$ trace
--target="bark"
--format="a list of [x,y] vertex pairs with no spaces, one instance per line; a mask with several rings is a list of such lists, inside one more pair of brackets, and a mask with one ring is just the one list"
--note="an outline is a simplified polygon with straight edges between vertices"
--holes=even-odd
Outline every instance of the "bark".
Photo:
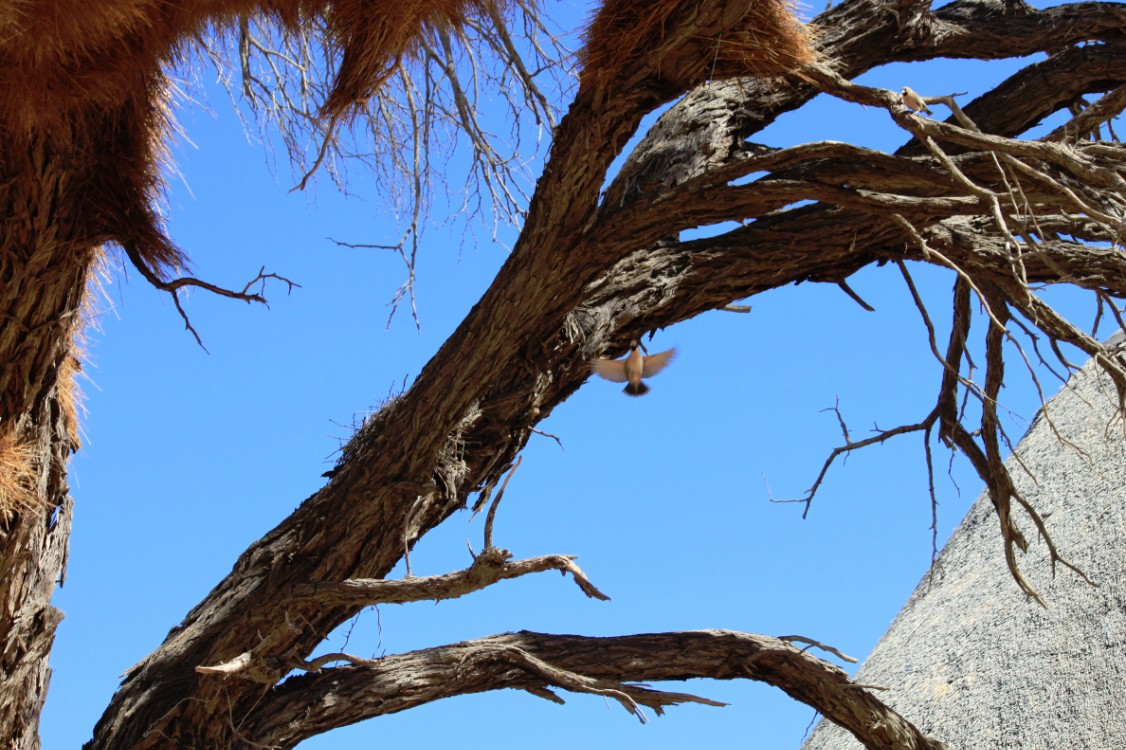
[[92,253],[87,242],[75,241],[78,213],[69,161],[73,154],[58,153],[41,142],[23,150],[9,141],[5,145],[0,176],[0,358],[0,466],[4,491],[0,496],[0,746],[30,750],[39,747],[38,724],[50,677],[47,659],[62,613],[49,603],[56,584],[64,574],[72,506],[65,473],[71,451],[77,447],[73,386],[73,335],[80,322],[80,304]]
[[67,492],[65,469],[70,454],[66,424],[60,424],[56,398],[44,402],[32,448],[37,466],[35,480],[37,499],[45,504],[9,514],[0,524],[0,598],[4,605],[0,613],[0,741],[6,747],[31,750],[39,747],[38,726],[51,674],[48,657],[62,613],[49,603],[55,586],[64,574],[72,514],[72,502]]
[[[61,613],[48,604],[56,582],[63,577],[72,516],[65,470],[70,453],[78,448],[75,379],[79,364],[84,292],[106,241],[113,239],[133,249],[143,248],[154,267],[181,257],[159,231],[151,201],[154,178],[145,166],[154,153],[153,129],[164,124],[154,73],[138,66],[124,87],[113,87],[113,102],[84,103],[67,97],[73,91],[52,80],[47,92],[36,89],[30,101],[20,99],[17,92],[44,71],[19,69],[19,57],[33,48],[48,58],[59,50],[46,41],[44,48],[25,44],[14,53],[10,45],[0,45],[0,69],[4,70],[0,111],[0,409],[0,512],[0,694],[0,741],[22,748],[38,748],[37,728],[49,677],[47,657]],[[53,69],[71,87],[94,84]],[[34,26],[35,12],[23,19]],[[84,92],[95,99],[99,91]]]
[[556,686],[618,699],[629,710],[640,714],[639,704],[662,714],[663,707],[684,702],[716,703],[687,695],[658,692],[639,685],[621,684],[621,675],[629,673],[631,681],[653,682],[705,677],[720,679],[755,679],[779,687],[795,698],[826,712],[827,717],[868,740],[867,747],[935,750],[938,746],[852,681],[843,670],[827,664],[787,640],[727,631],[694,631],[601,638],[523,632],[496,636],[374,660],[367,663],[299,677],[273,693],[255,720],[240,727],[241,732],[263,743],[287,748],[328,728],[405,710],[438,699],[507,687],[519,689],[562,703],[549,689]]

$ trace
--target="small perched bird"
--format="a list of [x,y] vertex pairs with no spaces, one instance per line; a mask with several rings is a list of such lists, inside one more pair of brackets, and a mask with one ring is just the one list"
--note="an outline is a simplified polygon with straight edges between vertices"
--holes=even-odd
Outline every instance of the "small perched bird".
[[924,101],[921,96],[910,88],[905,86],[901,91],[901,97],[903,104],[914,112],[921,111],[928,115],[933,114]]
[[630,344],[630,352],[624,360],[597,359],[591,365],[594,372],[603,378],[613,382],[626,382],[627,384],[623,390],[629,396],[642,396],[651,389],[641,380],[656,375],[668,364],[677,351],[673,349],[647,356],[641,354],[639,340],[633,340]]

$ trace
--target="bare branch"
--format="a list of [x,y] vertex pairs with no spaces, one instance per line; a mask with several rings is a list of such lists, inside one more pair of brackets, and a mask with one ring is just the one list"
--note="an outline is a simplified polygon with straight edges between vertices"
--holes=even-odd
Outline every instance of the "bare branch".
[[[190,276],[183,276],[169,280],[162,279],[148,264],[132,244],[126,243],[123,247],[132,264],[153,287],[170,295],[178,312],[185,323],[185,327],[194,337],[198,345],[206,351],[199,333],[194,327],[182,305],[179,292],[185,287],[196,287],[227,298],[269,305],[263,293],[266,281],[272,279],[284,282],[288,287],[287,292],[291,293],[295,287],[299,288],[300,284],[274,273],[266,273],[264,265],[255,277],[246,283],[242,289],[238,291],[224,288]],[[250,292],[255,285],[259,285],[259,292]]]
[[887,430],[879,430],[873,435],[865,439],[854,441],[849,438],[847,428],[838,408],[833,407],[845,437],[845,443],[833,449],[824,462],[814,482],[801,499],[775,500],[775,502],[801,502],[806,505],[802,515],[803,519],[807,517],[813,500],[825,479],[833,463],[842,455],[846,456],[852,452],[873,445],[880,444],[900,435],[926,430],[936,416],[933,412],[924,420],[915,424],[903,425]]
[[[1052,131],[1045,139],[1049,141],[1077,141],[1086,139],[1101,140],[1098,131],[1104,123],[1109,129],[1111,120],[1126,110],[1126,86],[1119,86],[1090,105],[1085,107],[1068,122]],[[1113,141],[1119,141],[1114,136]]]
[[798,642],[807,644],[807,647],[815,647],[833,654],[844,661],[851,663],[858,663],[859,660],[843,653],[831,646],[822,643],[813,639],[798,635],[789,635],[785,636],[779,636],[779,639],[790,642]]
[[493,548],[492,538],[493,524],[495,519],[496,511],[507,487],[509,481],[522,462],[523,455],[520,455],[506,476],[487,513],[484,528],[484,551],[487,552]]
[[875,312],[875,308],[862,299],[847,283],[844,279],[837,282],[838,286],[863,309],[869,312]]
[[[348,666],[286,679],[242,723],[243,731],[256,741],[288,747],[328,726],[339,726],[448,697],[504,688],[522,689],[554,701],[551,687],[612,697],[636,715],[644,705],[659,713],[667,706],[687,702],[721,705],[696,696],[652,690],[635,683],[708,677],[719,679],[756,679],[778,687],[847,728],[869,748],[934,750],[940,746],[865,690],[853,684],[844,671],[781,639],[724,631],[687,632],[600,638],[522,633],[497,636],[395,656],[388,656],[364,666]],[[402,691],[399,675],[413,674],[411,690]]]
[[331,582],[300,584],[295,588],[294,603],[316,602],[322,605],[355,609],[365,606],[381,604],[397,604],[426,600],[438,601],[457,598],[482,589],[497,582],[549,570],[571,573],[576,583],[588,597],[604,600],[610,599],[595,587],[574,562],[575,556],[550,555],[515,561],[506,561],[510,554],[502,552],[505,560],[499,561],[479,555],[469,567],[460,571],[434,576],[405,578],[400,580],[353,579],[335,583]]
[[[674,14],[652,41],[609,50],[613,63],[584,76],[573,105],[554,131],[550,161],[529,204],[521,235],[494,283],[405,394],[357,433],[332,479],[281,525],[247,550],[230,574],[121,685],[90,748],[155,746],[171,737],[185,745],[223,744],[196,731],[218,717],[254,717],[258,729],[244,735],[263,745],[432,699],[446,689],[466,692],[512,685],[549,698],[545,664],[562,671],[558,681],[656,679],[790,668],[792,644],[740,661],[730,648],[714,666],[696,670],[654,646],[662,661],[625,670],[604,641],[586,662],[517,641],[538,663],[496,653],[479,663],[457,661],[444,665],[438,682],[406,694],[394,662],[355,665],[290,678],[263,697],[260,684],[196,675],[197,665],[223,665],[245,651],[275,678],[314,652],[323,636],[375,596],[418,595],[417,578],[352,593],[341,581],[378,581],[392,570],[414,541],[478,496],[484,504],[541,420],[585,382],[588,361],[607,345],[796,281],[837,283],[869,264],[915,260],[953,269],[952,324],[934,410],[920,422],[843,445],[824,466],[818,484],[836,455],[907,432],[923,432],[966,454],[979,472],[1001,487],[994,460],[1005,444],[992,387],[1000,371],[987,355],[985,388],[973,385],[971,328],[975,293],[992,315],[980,334],[1000,336],[1010,312],[1018,312],[1059,351],[1060,342],[1079,342],[1113,369],[1124,365],[1020,288],[1035,283],[1072,283],[1114,300],[1126,293],[1121,228],[1106,221],[1120,215],[1124,159],[1115,144],[1014,141],[1008,128],[1025,124],[1027,111],[1051,111],[1057,93],[1045,94],[1011,122],[966,110],[978,128],[911,115],[893,92],[859,86],[845,80],[880,64],[946,55],[1012,57],[1097,39],[1113,53],[1121,46],[1122,8],[1097,2],[1038,12],[1019,4],[992,18],[959,1],[932,11],[916,3],[890,14],[874,0],[849,0],[820,18],[819,52],[834,68],[770,81],[731,77],[691,89],[709,76],[740,75],[715,64],[714,41],[743,21],[746,5],[712,2],[692,3],[692,13]],[[416,200],[431,138],[387,123],[465,122],[465,100],[473,105],[472,80],[457,69],[459,98],[445,72],[457,49],[433,36],[423,63],[391,81],[403,95],[371,100],[363,113],[370,128],[388,133],[385,164],[411,173],[407,200]],[[760,128],[813,97],[819,86],[855,104],[882,107],[910,138],[931,141],[939,151],[875,155],[837,144],[773,151],[747,141]],[[607,187],[608,172],[649,112],[674,100]],[[900,726],[875,706],[861,709],[841,699],[862,734]],[[1109,54],[1081,75],[1083,88],[1124,85]],[[811,706],[866,693],[832,683],[825,694],[795,689]],[[679,230],[731,220],[741,225],[701,240],[679,241]],[[990,404],[988,439],[966,417],[972,398]],[[474,575],[499,578],[511,563],[483,552]],[[324,121],[293,120],[320,145]],[[268,106],[302,108],[305,90]],[[465,580],[435,587],[439,594],[474,586]],[[273,63],[304,59],[283,45]],[[383,679],[400,680],[394,695],[374,684]],[[746,184],[730,184],[753,170],[767,173]],[[413,248],[400,244],[400,254],[412,269]],[[476,675],[456,671],[462,662],[479,665]],[[172,696],[165,684],[191,685]],[[369,153],[374,170],[391,169]],[[557,642],[579,651],[583,640]]]

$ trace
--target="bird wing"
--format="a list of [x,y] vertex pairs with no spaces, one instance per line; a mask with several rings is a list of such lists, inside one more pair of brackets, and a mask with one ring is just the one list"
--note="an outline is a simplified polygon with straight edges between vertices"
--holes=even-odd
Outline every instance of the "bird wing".
[[644,357],[643,358],[643,366],[642,377],[647,378],[657,374],[672,360],[676,353],[676,348]]
[[614,382],[625,382],[628,380],[625,369],[625,360],[598,359],[591,363],[591,367],[594,373],[607,380]]

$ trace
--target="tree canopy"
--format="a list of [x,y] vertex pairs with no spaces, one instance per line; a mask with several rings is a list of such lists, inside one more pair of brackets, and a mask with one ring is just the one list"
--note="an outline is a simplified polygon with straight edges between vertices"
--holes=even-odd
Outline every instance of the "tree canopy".
[[[1039,288],[1064,283],[1087,291],[1101,318],[1122,323],[1123,152],[1109,123],[1124,107],[1123,5],[1090,2],[1039,10],[1017,3],[886,4],[854,0],[824,11],[807,34],[780,5],[717,2],[607,2],[589,25],[574,97],[556,123],[509,31],[520,18],[532,41],[545,38],[531,7],[419,2],[382,15],[360,2],[199,8],[198,13],[123,2],[98,25],[46,27],[56,16],[42,5],[4,17],[18,40],[55,32],[56,43],[4,51],[11,84],[5,89],[5,141],[3,275],[6,281],[0,423],[10,465],[4,538],[8,591],[4,633],[9,695],[0,725],[18,746],[35,746],[35,720],[45,689],[45,659],[59,615],[46,601],[65,554],[71,511],[64,466],[78,439],[71,391],[81,298],[103,244],[114,243],[144,279],[168,295],[198,337],[182,295],[191,288],[258,302],[266,285],[300,283],[265,268],[244,288],[219,286],[182,273],[184,254],[165,232],[153,203],[160,141],[166,136],[166,76],[178,54],[237,50],[243,94],[281,123],[286,146],[313,137],[300,182],[331,168],[356,143],[342,134],[358,126],[388,137],[369,159],[397,153],[410,218],[398,249],[409,270],[402,299],[413,299],[415,248],[428,172],[403,157],[428,153],[418,135],[443,116],[465,130],[474,146],[478,193],[520,223],[519,236],[489,289],[407,389],[362,421],[322,488],[243,554],[234,567],[153,653],[129,670],[88,747],[155,747],[167,744],[288,746],[334,727],[453,695],[512,687],[554,700],[553,688],[608,696],[633,711],[707,699],[635,684],[697,677],[760,679],[815,707],[871,747],[933,747],[935,741],[797,642],[720,630],[602,638],[521,632],[371,660],[343,654],[313,656],[327,634],[373,603],[458,597],[504,579],[552,569],[568,573],[591,598],[602,594],[565,555],[514,560],[487,537],[467,569],[444,576],[385,579],[419,538],[468,505],[491,518],[536,427],[585,382],[595,358],[618,355],[644,334],[792,283],[825,282],[867,305],[846,279],[868,266],[899,274],[914,301],[941,376],[933,403],[915,420],[843,443],[824,467],[860,448],[917,433],[930,467],[940,446],[964,456],[988,489],[1013,584],[1035,598],[1016,557],[1044,523],[1002,464],[1008,440],[998,403],[1006,372],[1030,363],[1067,372],[1069,346],[1095,358],[1123,397],[1126,362],[1047,303]],[[484,136],[453,58],[491,48],[515,110],[521,101],[553,128],[547,164],[525,206],[504,160]],[[755,136],[820,93],[882,113],[903,130],[904,145],[894,152],[828,140],[774,148]],[[912,111],[900,91],[862,85],[857,77],[890,62],[1030,57],[1022,69],[966,103],[954,91],[920,91],[935,115]],[[916,290],[914,263],[947,269],[953,281],[945,309],[930,308]],[[1071,565],[1047,534],[1052,564]],[[1034,128],[1060,111],[1063,121],[1044,134]],[[34,82],[53,94],[40,102]]]

